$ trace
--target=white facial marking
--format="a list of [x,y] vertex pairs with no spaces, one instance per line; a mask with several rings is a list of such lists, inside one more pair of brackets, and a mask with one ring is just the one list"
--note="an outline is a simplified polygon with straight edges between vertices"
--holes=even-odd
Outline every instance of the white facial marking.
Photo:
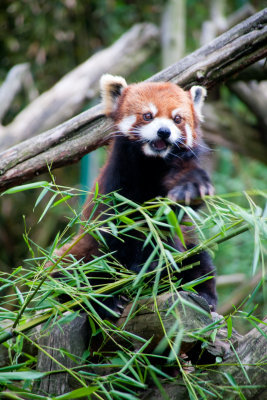
[[193,136],[192,131],[189,125],[187,124],[185,125],[186,135],[186,142],[188,146],[188,147],[192,147],[193,143]]
[[145,154],[149,156],[160,157],[164,158],[169,153],[170,149],[168,147],[166,150],[162,151],[159,153],[155,152],[150,146],[149,143],[147,143],[143,145],[143,149],[144,153]]
[[152,112],[153,116],[155,117],[155,116],[158,112],[158,110],[156,106],[152,103],[149,103],[149,107],[151,112]]
[[182,108],[177,108],[173,110],[172,113],[172,118],[173,118],[177,115],[181,115],[182,110],[180,109]]
[[175,143],[181,136],[181,132],[177,127],[173,121],[168,118],[160,117],[156,118],[149,123],[144,125],[140,128],[140,134],[141,138],[151,141],[157,139],[158,137],[157,133],[160,128],[162,127],[169,128],[171,133],[170,137],[168,139],[170,143]]
[[129,134],[129,132],[132,127],[136,121],[136,117],[135,115],[131,115],[131,116],[126,117],[122,119],[122,120],[118,125],[119,130],[123,133],[125,134]]

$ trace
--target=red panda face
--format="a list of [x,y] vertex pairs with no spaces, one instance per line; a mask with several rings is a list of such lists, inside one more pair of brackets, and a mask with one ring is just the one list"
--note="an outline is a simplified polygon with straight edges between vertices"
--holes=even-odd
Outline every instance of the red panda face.
[[201,109],[205,93],[205,89],[197,86],[193,87],[189,92],[185,91],[176,85],[171,83],[155,83],[145,82],[128,86],[123,78],[104,75],[102,78],[102,93],[106,114],[112,117],[119,131],[133,141],[138,141],[141,145],[143,152],[148,156],[157,156],[165,158],[169,154],[176,149],[192,149],[198,144],[199,138],[198,125],[201,118]]

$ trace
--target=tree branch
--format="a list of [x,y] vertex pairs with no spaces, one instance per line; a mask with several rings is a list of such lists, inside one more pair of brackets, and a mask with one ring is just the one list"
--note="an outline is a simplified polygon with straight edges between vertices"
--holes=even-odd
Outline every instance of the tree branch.
[[260,135],[263,142],[267,143],[267,116],[266,112],[267,106],[267,96],[266,92],[267,88],[267,80],[259,83],[254,81],[247,83],[241,81],[230,83],[228,85],[233,92],[244,102],[255,115],[257,117],[260,127]]
[[223,146],[240,153],[254,158],[266,164],[267,163],[266,152],[266,148],[260,131],[255,128],[236,116],[228,107],[219,102],[214,102],[204,104],[204,113],[205,119],[202,126],[203,128],[205,138],[208,144],[212,146],[217,145]]
[[[32,77],[30,70],[30,66],[27,62],[22,64],[19,64],[13,67],[9,72],[5,80],[0,88],[0,102],[1,106],[0,111],[0,121],[2,121],[5,115],[9,109],[15,97],[20,91],[24,87],[28,88],[29,98],[33,100],[38,94],[37,90],[34,87]],[[4,129],[1,125],[0,134],[1,135],[3,131],[4,133]]]
[[39,133],[56,126],[80,111],[84,101],[95,97],[99,90],[99,80],[102,74],[108,72],[115,74],[120,74],[127,75],[133,71],[146,60],[154,49],[158,38],[158,30],[154,25],[147,23],[135,25],[108,48],[98,52],[63,77],[50,89],[38,97],[16,116],[12,123],[5,127],[0,132],[0,148],[3,150],[19,142]]
[[[102,115],[100,104],[55,128],[5,151],[0,154],[0,191],[30,179],[47,170],[47,165],[53,168],[77,162],[82,156],[107,142],[109,132],[111,128],[111,122]],[[267,55],[266,41],[267,35],[267,9],[261,11],[217,38],[208,45],[204,46],[190,55],[150,78],[149,81],[172,81],[186,88],[190,87],[195,84],[202,84],[209,88],[227,79],[234,74]]]
[[[58,349],[64,347],[66,351],[79,359],[88,347],[90,341],[90,353],[102,354],[111,357],[122,346],[126,346],[129,351],[137,352],[145,343],[137,337],[150,341],[145,350],[146,353],[156,355],[168,354],[171,350],[170,343],[174,343],[178,331],[183,332],[180,349],[174,354],[180,355],[185,352],[190,359],[199,360],[200,353],[202,362],[209,359],[210,367],[200,367],[202,374],[198,374],[199,384],[204,385],[207,389],[214,388],[221,393],[230,386],[223,372],[229,372],[239,386],[247,385],[246,392],[247,398],[251,399],[262,392],[262,381],[264,377],[264,365],[263,360],[266,354],[266,340],[262,332],[267,331],[267,326],[261,326],[260,330],[254,329],[245,336],[241,336],[233,328],[231,338],[228,340],[228,331],[222,317],[215,313],[210,314],[209,307],[206,301],[199,296],[186,292],[179,292],[178,296],[170,292],[159,296],[155,299],[143,299],[137,303],[136,308],[132,310],[133,304],[129,304],[124,310],[122,317],[115,323],[118,327],[123,326],[127,333],[125,336],[120,329],[114,330],[103,342],[103,336],[91,338],[87,315],[83,314],[64,326],[64,331],[56,326],[46,336],[42,335],[39,344],[47,349],[61,364],[59,365],[44,353],[39,350],[37,367],[37,371],[48,371],[61,370],[57,375],[48,375],[42,379],[39,390],[58,395],[65,393],[73,389],[73,381],[68,373],[62,370],[62,364],[69,368],[79,366],[71,358],[62,356]],[[189,398],[186,390],[180,390],[183,385],[182,379],[178,376],[174,383],[161,382],[165,390],[171,400],[184,400]],[[140,398],[155,400],[162,398],[158,390],[149,385],[149,389],[138,393]],[[107,369],[107,363],[106,367],[99,365],[97,372],[103,375],[117,372],[118,367],[110,365]],[[197,336],[201,331],[200,336],[207,341],[204,354]],[[236,354],[237,354],[250,379],[251,384],[248,383]],[[211,335],[215,328],[217,331],[216,338],[211,339]],[[216,357],[221,357],[222,363],[216,365]],[[158,361],[153,357],[154,363]],[[235,389],[231,388],[233,394]]]

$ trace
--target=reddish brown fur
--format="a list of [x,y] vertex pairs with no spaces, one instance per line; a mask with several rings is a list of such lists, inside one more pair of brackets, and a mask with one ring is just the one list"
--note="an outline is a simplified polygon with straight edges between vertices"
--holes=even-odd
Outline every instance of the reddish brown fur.
[[[172,83],[143,83],[123,86],[120,93],[117,79],[112,86],[112,77],[107,77],[104,94],[109,96],[106,103],[110,108],[110,99],[114,99],[115,110],[106,114],[113,118],[116,127],[126,117],[134,115],[137,119],[134,126],[138,127],[147,123],[143,117],[147,106],[152,102],[158,109],[157,117],[163,117],[172,119],[172,110],[179,108],[179,114],[183,119],[179,127],[183,135],[186,136],[185,125],[188,124],[191,129],[193,137],[193,150],[180,144],[174,148],[174,153],[170,158],[152,157],[145,154],[137,135],[123,135],[119,132],[111,146],[109,157],[97,180],[100,193],[105,194],[119,190],[121,194],[136,202],[141,203],[157,196],[167,196],[176,201],[180,201],[189,200],[199,199],[203,195],[212,193],[212,187],[205,171],[200,168],[196,154],[198,152],[201,139],[201,132],[199,128],[199,120],[196,114],[191,94]],[[139,271],[148,256],[148,247],[143,250],[140,241],[125,240],[124,245],[111,235],[107,235],[106,239],[110,249],[115,252],[121,264],[133,271]],[[70,252],[78,259],[82,258],[86,261],[100,254],[98,244],[92,236],[84,234],[83,227],[73,241],[81,237],[80,241],[71,248]],[[193,257],[192,263],[199,264],[198,268],[186,272],[182,278],[186,282],[206,274],[212,274],[214,269],[208,256],[203,252]],[[216,301],[215,281],[213,279],[207,283],[199,284],[199,291],[215,309]],[[83,211],[82,220],[88,220],[92,210],[92,196],[89,196]],[[66,245],[58,251],[56,255],[62,255],[74,242]],[[174,243],[180,251],[184,250],[179,240],[175,238]],[[94,215],[95,219],[106,206],[101,206]],[[188,235],[188,245],[192,247],[192,236]]]
[[[183,118],[182,123],[178,126],[183,132],[186,122],[190,127],[193,134],[193,138],[195,141],[201,132],[197,133],[198,125],[198,120],[195,113],[191,96],[189,92],[185,91],[181,88],[173,83],[167,82],[154,83],[150,82],[141,83],[133,84],[124,89],[119,99],[117,109],[111,115],[117,125],[124,117],[135,115],[137,120],[134,126],[138,126],[145,123],[142,115],[146,110],[145,106],[152,102],[157,107],[158,111],[156,117],[164,117],[172,119],[172,111],[178,108],[180,109],[179,113]],[[185,131],[184,134],[186,136]]]

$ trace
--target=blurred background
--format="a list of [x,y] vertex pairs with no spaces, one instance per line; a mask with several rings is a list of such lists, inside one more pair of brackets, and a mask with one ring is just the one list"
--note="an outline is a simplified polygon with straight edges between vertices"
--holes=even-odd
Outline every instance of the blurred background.
[[[153,35],[146,45],[148,52],[138,64],[124,73],[128,82],[136,82],[147,78],[205,44],[237,23],[263,8],[263,1],[227,0],[216,1],[208,0],[165,0],[130,1],[124,0],[0,0],[0,86],[6,81],[14,66],[24,65],[24,77],[19,89],[5,112],[0,113],[2,126],[0,130],[0,139],[5,133],[5,128],[11,127],[15,117],[41,94],[51,89],[62,78],[92,56],[110,46],[136,24],[147,22],[152,23]],[[211,148],[212,159],[209,166],[217,194],[256,189],[266,189],[266,169],[267,123],[265,114],[267,109],[266,88],[262,64],[258,63],[254,68],[239,77],[210,91],[208,95],[207,114],[216,116],[215,122],[208,119],[204,125],[206,140]],[[44,248],[50,245],[58,231],[64,229],[69,211],[65,208],[54,207],[40,225],[37,222],[44,207],[33,210],[39,191],[28,191],[11,195],[0,197],[0,270],[8,272],[20,265],[31,255],[24,240],[26,231],[33,242]],[[219,278],[219,305],[231,307],[231,297],[242,290],[243,299],[251,290],[253,253],[253,239],[249,232],[220,246],[215,255]],[[86,189],[90,188],[98,170],[104,161],[106,149],[101,148],[78,163],[52,171],[57,184]],[[96,87],[88,89],[78,108],[68,111],[65,116],[61,116],[61,122],[99,102],[98,91]],[[242,146],[230,139],[229,133],[234,132],[245,141]],[[49,125],[35,127],[35,135],[58,124],[52,121]],[[263,293],[258,292],[251,301],[263,305]],[[80,210],[83,200],[73,200],[73,207]],[[39,176],[39,180],[52,179],[48,175]],[[263,145],[254,148],[253,144],[256,140]],[[260,99],[259,105],[255,104],[254,98]],[[259,276],[253,280],[254,287]],[[247,206],[243,198],[242,205]],[[230,275],[230,281],[224,275]],[[253,99],[254,107],[250,106]]]

